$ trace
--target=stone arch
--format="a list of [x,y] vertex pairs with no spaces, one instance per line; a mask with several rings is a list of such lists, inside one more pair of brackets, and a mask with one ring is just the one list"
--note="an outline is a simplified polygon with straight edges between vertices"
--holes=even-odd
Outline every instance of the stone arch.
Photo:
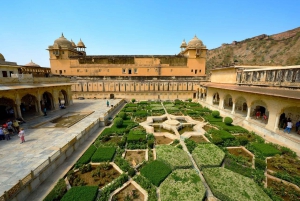
[[214,93],[212,101],[213,105],[219,105],[220,97],[219,93],[217,92],[215,93]]
[[292,131],[295,131],[295,126],[296,122],[300,121],[300,106],[285,106],[287,107],[283,107],[280,112],[279,122],[278,124],[279,128],[284,128],[284,119],[282,119],[282,114],[284,114],[284,117],[287,119],[291,119],[293,126]]
[[16,118],[17,116],[16,106],[15,102],[11,99],[6,97],[1,97],[0,100],[0,120],[1,126],[6,121],[11,118]]
[[245,114],[247,113],[247,107],[248,109],[247,100],[242,96],[240,96],[236,99],[235,104],[236,102],[235,107],[235,112]]
[[59,93],[58,97],[59,95],[58,99],[59,105],[64,104],[65,106],[69,105],[69,101],[68,97],[69,99],[67,92],[63,89],[59,91]]
[[20,106],[21,112],[23,117],[30,116],[33,114],[34,114],[39,112],[38,105],[37,97],[34,95],[27,93],[29,94],[25,94],[21,99],[21,103]]
[[41,109],[44,109],[46,107],[47,110],[51,110],[55,108],[54,105],[53,96],[50,92],[46,91],[42,94],[41,101]]
[[[263,100],[254,100],[251,104],[251,116],[256,119],[259,120],[263,120],[263,116],[264,114],[268,117],[269,117],[269,113],[268,106]],[[268,121],[264,122],[267,123],[267,122]]]
[[223,104],[224,109],[228,109],[231,110],[232,108],[233,102],[233,98],[231,94],[226,94],[224,97],[224,106]]

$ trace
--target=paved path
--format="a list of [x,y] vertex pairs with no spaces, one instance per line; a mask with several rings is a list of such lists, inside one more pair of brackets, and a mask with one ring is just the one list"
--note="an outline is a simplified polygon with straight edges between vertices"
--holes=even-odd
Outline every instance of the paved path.
[[[0,141],[0,161],[1,159],[0,168],[0,196],[28,174],[51,156],[88,126],[97,119],[105,114],[110,109],[106,105],[106,100],[74,100],[74,104],[63,110],[57,110],[48,113],[48,117],[40,116],[29,120],[20,126],[25,128],[25,138],[26,142],[20,145],[20,139],[14,135],[10,141]],[[60,116],[69,112],[94,112],[69,128],[39,128],[33,129],[32,126],[47,121],[52,118]],[[116,98],[115,100],[110,100],[110,105],[115,105],[121,100]]]

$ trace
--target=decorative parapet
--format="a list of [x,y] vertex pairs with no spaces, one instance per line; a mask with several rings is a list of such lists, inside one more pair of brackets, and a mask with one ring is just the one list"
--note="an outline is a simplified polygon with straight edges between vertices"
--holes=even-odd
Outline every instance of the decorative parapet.
[[296,87],[300,87],[300,65],[296,66],[282,67],[278,67],[259,69],[249,69],[238,70],[237,73],[237,84],[255,85],[264,86],[275,86]]
[[33,75],[31,74],[12,74],[12,76],[10,77],[1,77],[0,79],[0,83],[3,84],[15,84],[32,83],[68,83],[70,82],[70,78],[58,77],[33,77]]

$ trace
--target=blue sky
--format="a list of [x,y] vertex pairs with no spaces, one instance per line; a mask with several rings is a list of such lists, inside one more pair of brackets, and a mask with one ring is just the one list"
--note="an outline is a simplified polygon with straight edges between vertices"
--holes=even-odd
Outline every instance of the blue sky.
[[65,37],[77,43],[80,37],[87,47],[86,51],[88,55],[171,55],[179,53],[179,46],[184,38],[188,43],[196,34],[209,49],[218,47],[223,43],[230,43],[234,40],[241,40],[265,33],[270,35],[292,29],[300,26],[299,14],[300,6],[299,0],[216,0],[207,1],[197,0],[148,0],[118,0],[102,1],[96,0],[80,1],[54,0],[50,1],[26,0],[1,0],[0,18],[0,51],[8,61],[13,61],[21,65],[29,63],[31,59],[36,63],[44,67],[49,67],[49,56],[46,50],[63,32]]

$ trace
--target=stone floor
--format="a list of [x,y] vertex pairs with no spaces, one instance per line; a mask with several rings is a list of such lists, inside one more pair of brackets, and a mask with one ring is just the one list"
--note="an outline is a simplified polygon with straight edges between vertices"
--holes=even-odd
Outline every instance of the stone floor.
[[[2,194],[16,184],[19,180],[23,178],[42,163],[49,157],[57,151],[77,135],[94,121],[105,114],[110,109],[106,104],[106,100],[74,100],[74,104],[63,110],[56,110],[49,112],[47,116],[36,116],[29,119],[25,119],[26,123],[21,125],[25,130],[25,138],[26,142],[20,145],[20,140],[16,134],[10,141],[0,141],[0,161],[1,159],[0,168],[0,194]],[[94,112],[69,128],[39,128],[35,129],[31,126],[37,125],[70,112],[79,112]],[[110,105],[116,105],[121,99],[116,99],[114,100],[110,100]]]

